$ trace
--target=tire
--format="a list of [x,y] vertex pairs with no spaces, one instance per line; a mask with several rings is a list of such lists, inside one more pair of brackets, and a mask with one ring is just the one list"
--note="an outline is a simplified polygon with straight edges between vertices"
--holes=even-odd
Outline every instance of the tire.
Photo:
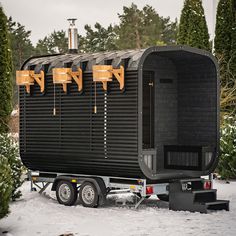
[[78,193],[76,185],[71,183],[68,181],[61,180],[63,181],[59,181],[56,187],[56,196],[59,203],[67,206],[71,206],[74,205],[77,199],[78,195]]
[[94,208],[98,206],[98,192],[96,187],[93,183],[89,182],[84,182],[81,186],[79,192],[79,199],[83,206],[86,207]]
[[156,196],[162,201],[168,202],[169,200],[169,195],[165,194],[160,194]]

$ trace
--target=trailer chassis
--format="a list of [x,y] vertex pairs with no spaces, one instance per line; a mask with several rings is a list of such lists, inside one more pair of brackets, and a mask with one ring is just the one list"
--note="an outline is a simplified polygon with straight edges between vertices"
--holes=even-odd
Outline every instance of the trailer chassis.
[[138,197],[138,200],[134,206],[136,210],[144,200],[146,198],[153,195],[157,195],[159,199],[169,201],[169,209],[174,210],[184,210],[194,212],[208,213],[209,211],[216,210],[229,210],[229,200],[217,200],[216,189],[212,189],[212,184],[211,179],[197,178],[187,178],[171,180],[165,183],[148,184],[146,179],[130,178],[107,176],[85,175],[61,173],[36,172],[30,172],[29,176],[31,183],[31,191],[38,187],[40,195],[52,184],[51,190],[56,192],[57,199],[60,204],[69,205],[74,205],[77,199],[78,193],[83,206],[88,207],[96,207],[104,204],[108,194],[115,194],[125,192],[135,193]]
[[151,184],[147,184],[147,179],[129,178],[105,176],[85,175],[62,173],[40,172],[35,172],[29,171],[28,176],[29,174],[29,179],[31,183],[31,191],[36,191],[38,188],[41,195],[52,183],[52,191],[56,191],[56,186],[58,182],[62,180],[70,182],[76,184],[78,191],[80,187],[84,182],[91,182],[91,180],[96,180],[94,181],[100,180],[100,182],[105,184],[98,184],[98,188],[100,189],[100,196],[102,196],[99,205],[102,205],[105,201],[106,196],[111,194],[128,193],[133,193],[139,198],[134,207],[136,210],[144,200],[148,197],[152,195],[169,195],[169,183]]

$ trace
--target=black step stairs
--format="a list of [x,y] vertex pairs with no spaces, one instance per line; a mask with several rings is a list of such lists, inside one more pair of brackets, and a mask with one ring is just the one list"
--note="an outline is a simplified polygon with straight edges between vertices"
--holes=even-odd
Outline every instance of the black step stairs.
[[216,194],[217,190],[213,189],[206,190],[203,188],[204,184],[204,179],[198,178],[200,179],[191,179],[177,180],[171,183],[170,182],[169,197],[169,208],[172,210],[178,211],[178,210],[194,212],[208,213],[209,211],[218,210],[224,210],[229,211],[229,201],[225,200],[217,200]]

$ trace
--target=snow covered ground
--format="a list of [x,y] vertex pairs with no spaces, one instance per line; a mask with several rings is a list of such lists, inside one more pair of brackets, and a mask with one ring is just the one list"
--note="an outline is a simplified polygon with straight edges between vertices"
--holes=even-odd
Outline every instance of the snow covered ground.
[[[66,207],[57,203],[54,193],[50,192],[43,196],[40,195],[36,192],[29,192],[30,185],[27,181],[22,187],[23,197],[18,201],[11,204],[11,214],[6,218],[0,221],[0,234],[5,231],[4,236],[57,236],[71,233],[75,236],[134,236],[138,236],[159,235],[163,236],[180,235],[226,235],[224,236],[236,235],[236,181],[229,184],[219,181],[215,181],[214,187],[218,189],[218,199],[230,199],[230,212],[220,211],[207,214],[184,212],[176,212],[168,210],[168,204],[160,201],[154,197],[145,201],[138,210],[134,210],[130,201],[136,199],[130,194],[124,194],[117,196],[110,196],[106,205],[96,209],[85,208],[78,204],[72,207]],[[128,200],[127,205],[116,205],[117,198]]]

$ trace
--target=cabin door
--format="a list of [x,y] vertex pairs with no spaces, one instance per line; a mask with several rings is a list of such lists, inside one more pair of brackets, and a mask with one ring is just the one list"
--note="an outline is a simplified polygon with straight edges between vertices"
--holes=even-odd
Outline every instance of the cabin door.
[[154,106],[155,102],[154,98],[155,92],[154,94],[155,89],[154,82],[154,72],[152,71],[144,71],[143,76],[143,149],[150,149],[154,148]]

